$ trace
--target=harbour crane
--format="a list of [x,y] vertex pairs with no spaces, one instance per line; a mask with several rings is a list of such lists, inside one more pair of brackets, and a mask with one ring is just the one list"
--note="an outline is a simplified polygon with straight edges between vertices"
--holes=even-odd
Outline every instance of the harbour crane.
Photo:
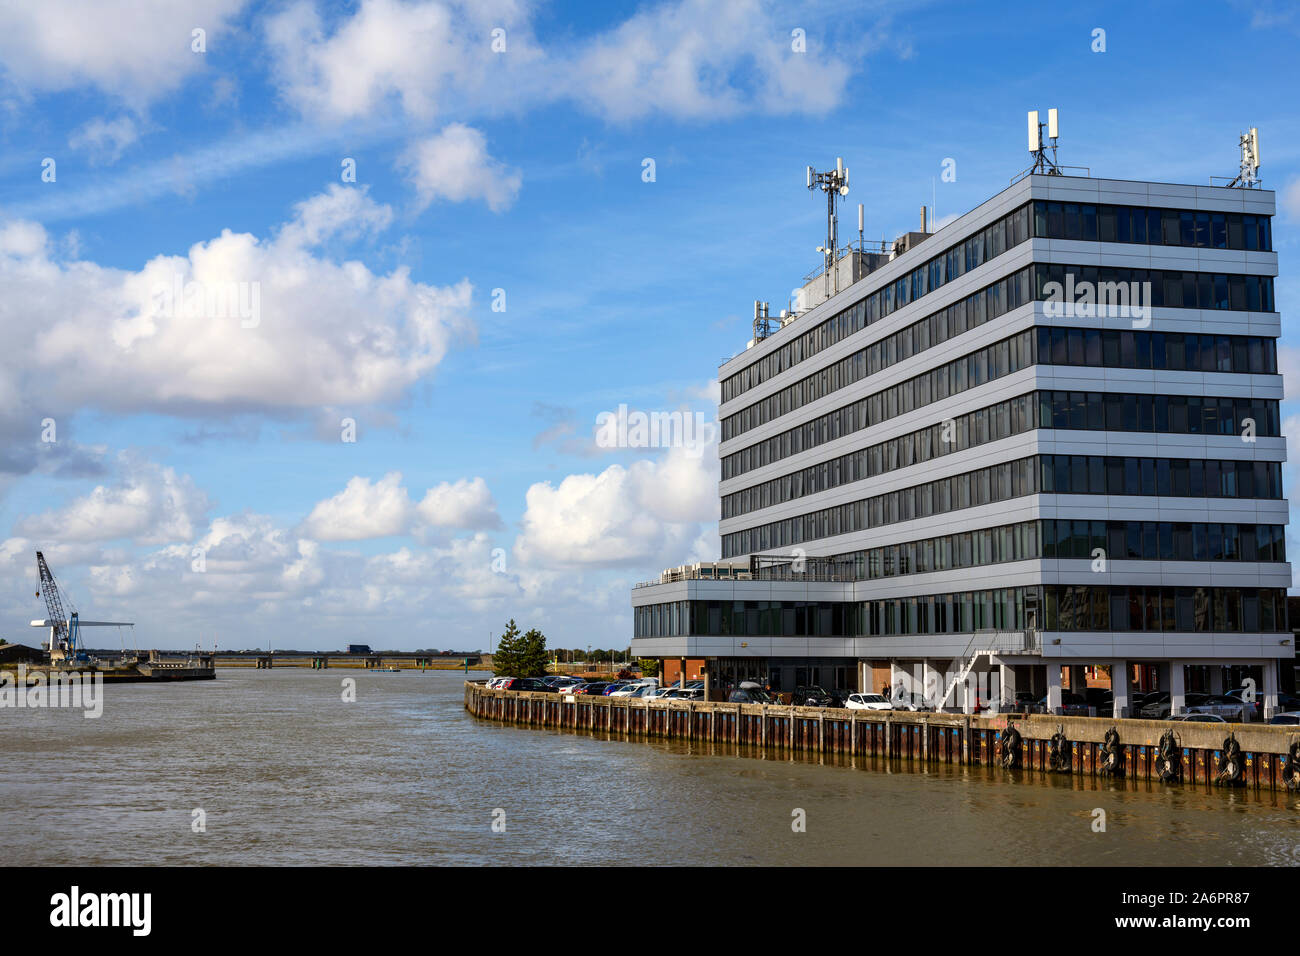
[[133,622],[81,621],[75,607],[68,599],[69,614],[64,611],[64,598],[53,574],[41,551],[36,551],[39,582],[37,597],[44,597],[47,613],[47,619],[30,621],[32,627],[50,627],[50,636],[48,646],[51,662],[68,661],[87,664],[90,660],[81,641],[80,628],[87,626],[103,626],[134,627]]

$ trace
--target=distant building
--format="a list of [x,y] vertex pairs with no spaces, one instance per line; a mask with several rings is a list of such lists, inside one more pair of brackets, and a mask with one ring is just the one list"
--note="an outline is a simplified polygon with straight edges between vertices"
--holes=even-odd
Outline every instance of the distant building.
[[347,647],[347,653],[352,654],[371,654],[372,652],[370,646],[366,644],[349,644]]
[[7,643],[0,646],[0,665],[22,663],[45,663],[46,655],[44,651],[21,644]]

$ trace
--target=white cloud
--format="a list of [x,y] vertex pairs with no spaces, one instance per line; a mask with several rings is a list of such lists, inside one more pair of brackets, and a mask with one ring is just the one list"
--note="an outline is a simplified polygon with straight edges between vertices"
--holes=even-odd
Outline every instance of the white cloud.
[[360,540],[402,534],[407,531],[413,515],[413,507],[407,492],[401,485],[401,472],[391,472],[375,483],[364,477],[353,477],[342,492],[317,504],[304,522],[301,531],[308,538],[325,541]]
[[471,480],[461,479],[454,483],[444,482],[428,490],[417,508],[417,513],[422,522],[431,527],[475,530],[500,528],[502,524],[496,504],[484,479],[477,477]]
[[1278,372],[1284,377],[1284,400],[1288,401],[1300,398],[1300,347],[1280,344],[1277,349],[1278,355]]
[[138,140],[139,133],[135,122],[129,116],[120,116],[112,120],[107,120],[101,117],[94,118],[75,130],[69,138],[68,145],[74,149],[85,150],[97,162],[115,162],[127,148]]
[[413,281],[404,266],[382,275],[356,260],[338,261],[317,252],[317,244],[383,228],[391,220],[390,208],[374,203],[362,190],[337,186],[298,205],[294,216],[270,239],[230,231],[192,246],[186,255],[158,255],[135,271],[61,259],[43,228],[32,222],[0,220],[0,327],[7,345],[0,369],[0,438],[9,438],[48,415],[60,417],[86,405],[121,413],[149,411],[172,415],[225,415],[248,410],[295,416],[323,406],[350,408],[394,399],[433,370],[456,341],[473,339],[468,279],[444,288]]
[[451,124],[434,136],[413,144],[402,159],[402,164],[416,188],[423,205],[442,199],[458,202],[474,199],[483,199],[494,212],[502,211],[512,204],[520,189],[522,178],[518,170],[511,169],[487,154],[486,141],[481,131],[459,124]]
[[[396,107],[417,120],[428,121],[453,104],[460,112],[512,110],[569,99],[608,119],[627,121],[658,113],[681,118],[715,118],[755,112],[823,114],[842,102],[851,70],[848,60],[824,47],[816,29],[806,38],[807,52],[793,51],[790,19],[760,0],[679,0],[640,10],[626,20],[589,38],[559,41],[544,51],[535,41],[529,17],[533,5],[515,0],[426,0],[404,4],[393,0],[364,0],[353,14],[326,23],[312,4],[300,2],[267,19],[266,30],[275,76],[284,97],[306,115],[334,121],[372,116]],[[491,30],[506,29],[507,52],[492,51]]]
[[333,183],[327,191],[295,204],[293,219],[281,228],[277,241],[291,248],[314,247],[330,239],[338,237],[353,239],[369,233],[380,233],[392,223],[392,207],[375,203],[369,198],[366,188],[347,188]]
[[1283,189],[1279,198],[1279,203],[1289,219],[1300,220],[1300,178],[1294,178]]
[[[305,114],[332,121],[369,117],[395,102],[410,116],[426,120],[439,113],[442,98],[463,106],[497,99],[505,103],[515,83],[502,83],[503,73],[522,80],[536,55],[524,23],[525,4],[511,0],[460,0],[406,3],[395,0],[363,0],[354,13],[327,25],[312,3],[297,2],[266,20],[266,35],[279,85],[285,98]],[[492,52],[490,30],[499,27],[507,30],[507,54]]]
[[622,24],[588,42],[557,79],[557,88],[609,119],[626,121],[656,113],[685,118],[712,119],[756,112],[823,114],[840,103],[851,71],[845,60],[817,46],[816,35],[806,37],[807,51],[799,54],[792,50],[791,24],[758,0],[683,0],[641,10]]
[[74,500],[64,507],[18,521],[17,529],[20,534],[43,541],[56,542],[96,542],[126,539],[148,545],[191,540],[209,507],[207,496],[199,490],[188,476],[179,475],[172,469],[122,456],[122,477],[117,484],[96,486],[90,493]]
[[339,494],[316,504],[298,530],[304,537],[321,541],[358,541],[435,529],[490,530],[503,526],[494,501],[485,481],[481,477],[442,483],[428,490],[417,506],[403,485],[401,472],[390,472],[374,483],[367,477],[353,477]]
[[569,474],[557,487],[548,482],[534,484],[527,490],[523,529],[514,546],[515,558],[529,567],[557,567],[631,565],[640,567],[681,563],[701,533],[701,525],[718,519],[716,445],[710,445],[706,455],[672,447],[661,460],[640,460],[627,467],[613,464],[598,474]]
[[244,0],[190,0],[184,4],[168,0],[42,0],[38,3],[0,3],[0,69],[6,79],[23,93],[71,90],[91,84],[138,107],[181,85],[189,75],[202,68],[205,56],[191,51],[191,30],[205,28],[210,51],[244,5]]

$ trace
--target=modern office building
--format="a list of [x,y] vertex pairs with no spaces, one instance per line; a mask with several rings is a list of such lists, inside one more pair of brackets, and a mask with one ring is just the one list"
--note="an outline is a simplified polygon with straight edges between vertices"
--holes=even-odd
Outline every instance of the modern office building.
[[668,676],[700,669],[716,690],[750,678],[786,692],[801,684],[900,693],[954,710],[1042,694],[1053,711],[1088,686],[1113,686],[1115,712],[1125,714],[1134,688],[1168,690],[1176,713],[1190,691],[1221,692],[1250,678],[1271,709],[1280,683],[1293,685],[1294,638],[1287,619],[1286,501],[1280,478],[1287,451],[1280,427],[1279,316],[1274,302],[1273,193],[1264,190],[1109,180],[1054,174],[1028,175],[934,234],[909,233],[886,250],[849,252],[834,263],[844,289],[823,295],[824,275],[808,283],[813,305],[721,366],[721,561],[673,570],[633,590],[634,654],[664,660]]

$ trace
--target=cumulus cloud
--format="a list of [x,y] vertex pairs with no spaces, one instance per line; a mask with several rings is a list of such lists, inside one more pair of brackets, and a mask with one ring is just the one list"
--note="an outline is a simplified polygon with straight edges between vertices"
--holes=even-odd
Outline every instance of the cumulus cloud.
[[23,519],[17,525],[18,534],[43,541],[97,542],[127,539],[145,545],[163,544],[191,539],[209,508],[209,501],[188,476],[178,475],[173,469],[123,456],[121,480],[112,485],[98,485],[88,494],[71,501],[66,506]]
[[326,541],[360,540],[402,534],[407,531],[414,510],[408,494],[402,486],[400,472],[391,472],[375,483],[364,477],[353,477],[342,492],[317,504],[303,523],[302,532],[306,537]]
[[425,525],[436,528],[467,529],[493,529],[503,527],[496,505],[485,481],[479,476],[471,480],[461,479],[454,483],[444,482],[428,490],[416,509],[417,515]]
[[[503,74],[522,78],[537,55],[525,23],[526,4],[512,0],[457,0],[407,3],[396,0],[364,0],[353,13],[327,25],[313,3],[294,3],[266,20],[266,37],[283,97],[307,115],[335,121],[370,116],[389,104],[397,104],[406,113],[422,120],[438,114],[441,100],[453,98],[462,105],[505,98],[514,83],[502,83]],[[491,29],[505,28],[508,56],[491,50]]]
[[353,407],[392,400],[434,370],[454,343],[474,339],[474,325],[467,315],[472,293],[468,279],[444,288],[413,281],[406,266],[381,275],[356,260],[339,261],[319,251],[320,244],[382,229],[391,219],[391,209],[373,202],[363,190],[337,187],[299,204],[290,220],[269,239],[230,231],[192,246],[186,255],[158,255],[135,271],[61,259],[54,243],[38,223],[0,220],[0,324],[7,346],[0,370],[0,438],[15,438],[33,421],[90,406],[119,413],[148,412],[185,416],[229,416],[243,411],[302,416],[319,407]]
[[[529,17],[532,5],[514,0],[426,0],[404,4],[394,0],[364,0],[354,13],[326,24],[315,6],[302,1],[267,20],[266,33],[281,94],[305,114],[336,120],[369,116],[384,107],[395,106],[416,119],[429,120],[453,100],[459,109],[505,110],[569,99],[606,118],[623,122],[658,113],[681,118],[713,118],[754,112],[823,114],[841,103],[852,68],[846,58],[805,36],[806,52],[794,52],[789,20],[764,0],[676,0],[638,11],[625,21],[580,41],[567,40],[544,51],[535,41]],[[493,52],[491,30],[505,29],[506,54]]]
[[208,49],[227,32],[245,0],[190,0],[184,4],[166,0],[99,0],[89,3],[78,0],[43,0],[39,3],[0,3],[0,72],[23,93],[61,91],[92,85],[139,107],[178,87],[204,64],[204,56],[191,51],[191,31],[198,26],[206,30]]
[[512,204],[520,189],[522,178],[518,170],[512,170],[488,154],[485,138],[481,132],[461,124],[451,124],[436,135],[416,143],[405,154],[402,163],[424,206],[441,199],[457,202],[480,198],[495,212],[502,211]]
[[556,567],[676,564],[684,560],[701,531],[701,525],[718,519],[716,444],[705,455],[674,447],[658,460],[644,459],[627,466],[614,464],[597,474],[570,474],[555,487],[549,482],[535,483],[528,489],[521,533],[514,545],[515,558],[529,566]]
[[685,118],[711,119],[754,112],[823,114],[841,102],[851,70],[847,62],[826,50],[793,51],[790,25],[761,0],[683,0],[642,10],[620,25],[592,39],[578,54],[573,65],[557,78],[557,88],[603,116],[616,120],[634,120],[656,113]]
[[412,533],[429,529],[489,530],[503,527],[496,505],[484,479],[480,477],[442,483],[429,489],[417,505],[403,485],[401,472],[390,472],[377,482],[361,476],[351,478],[342,492],[316,504],[298,530],[304,537],[321,541],[356,541]]

